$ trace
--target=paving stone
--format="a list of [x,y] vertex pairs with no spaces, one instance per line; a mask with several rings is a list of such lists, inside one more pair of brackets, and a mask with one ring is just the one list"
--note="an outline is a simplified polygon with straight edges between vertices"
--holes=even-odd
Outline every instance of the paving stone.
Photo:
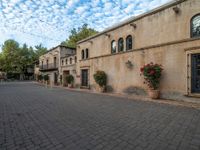
[[76,150],[138,150],[153,150],[157,149],[168,150],[190,150],[188,149],[200,150],[200,110],[192,108],[172,105],[155,103],[146,101],[135,101],[124,98],[120,98],[96,94],[77,92],[58,88],[48,89],[31,82],[12,82],[8,83],[0,84],[0,150]]

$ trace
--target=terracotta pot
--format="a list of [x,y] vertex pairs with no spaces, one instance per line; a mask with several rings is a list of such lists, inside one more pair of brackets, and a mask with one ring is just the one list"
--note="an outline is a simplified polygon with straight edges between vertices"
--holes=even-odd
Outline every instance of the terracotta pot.
[[105,86],[101,87],[99,85],[95,86],[97,87],[97,91],[101,93],[105,92]]
[[148,94],[150,98],[154,99],[158,99],[160,95],[160,91],[158,90],[154,90],[150,89],[149,91],[148,89]]
[[73,84],[69,84],[67,85],[69,88],[73,88]]

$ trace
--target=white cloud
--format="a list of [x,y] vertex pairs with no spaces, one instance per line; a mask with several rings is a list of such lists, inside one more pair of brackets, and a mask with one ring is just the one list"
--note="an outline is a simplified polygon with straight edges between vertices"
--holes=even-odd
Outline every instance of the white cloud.
[[12,37],[22,43],[25,42],[30,45],[35,45],[40,43],[38,42],[43,42],[47,47],[54,46],[67,38],[70,33],[70,30],[75,27],[75,28],[80,27],[83,23],[87,23],[91,27],[96,29],[100,31],[131,16],[141,14],[141,13],[167,2],[171,0],[86,0],[88,1],[82,0],[0,0],[1,3],[0,8],[0,42],[1,44],[4,40]]
[[131,5],[127,5],[129,6],[124,9],[124,10],[126,13],[130,13],[134,10],[135,6],[134,4],[129,4]]
[[78,7],[75,11],[75,13],[79,14],[80,15],[85,12],[88,8],[87,6],[82,6]]

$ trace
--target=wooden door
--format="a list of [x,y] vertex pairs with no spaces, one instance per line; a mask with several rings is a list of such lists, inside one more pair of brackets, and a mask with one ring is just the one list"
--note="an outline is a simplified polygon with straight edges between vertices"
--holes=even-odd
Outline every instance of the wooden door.
[[88,87],[88,69],[83,69],[81,75],[82,73],[81,78],[81,85],[87,87]]

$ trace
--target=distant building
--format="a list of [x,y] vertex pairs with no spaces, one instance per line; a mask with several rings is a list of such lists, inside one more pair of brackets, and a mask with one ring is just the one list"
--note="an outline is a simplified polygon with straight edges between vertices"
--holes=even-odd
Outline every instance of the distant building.
[[3,81],[7,79],[6,73],[0,70],[0,81]]
[[74,76],[74,79],[76,79],[76,67],[77,59],[75,50],[73,54],[70,54],[63,57],[61,57],[61,64],[60,68],[62,77],[61,77],[63,85],[65,86],[67,84],[66,81],[66,76],[70,74]]
[[50,83],[54,85],[61,83],[60,79],[61,75],[62,77],[63,71],[61,68],[61,58],[63,58],[67,56],[74,55],[75,55],[76,51],[74,48],[70,48],[65,46],[59,45],[51,49],[45,54],[41,56],[40,55],[39,62],[39,73],[43,75],[47,74],[48,76],[49,74]]

